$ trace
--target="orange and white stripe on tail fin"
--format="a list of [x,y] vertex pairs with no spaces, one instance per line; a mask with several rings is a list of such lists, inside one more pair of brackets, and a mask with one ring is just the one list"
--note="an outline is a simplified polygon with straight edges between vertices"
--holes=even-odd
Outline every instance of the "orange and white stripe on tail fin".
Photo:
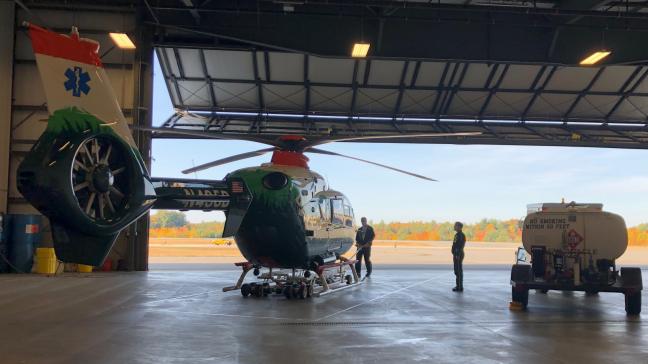
[[135,144],[116,97],[98,54],[99,45],[96,41],[79,37],[78,31],[74,27],[70,36],[55,33],[29,23],[25,23],[29,28],[29,32],[37,64],[46,95],[49,113],[52,114],[57,110],[74,107],[93,115],[105,124],[110,126],[121,137],[131,145]]

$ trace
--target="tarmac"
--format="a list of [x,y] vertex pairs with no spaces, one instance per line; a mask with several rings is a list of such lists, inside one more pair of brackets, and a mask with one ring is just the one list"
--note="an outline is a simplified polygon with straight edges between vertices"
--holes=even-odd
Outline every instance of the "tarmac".
[[[377,266],[372,276],[360,286],[325,296],[303,300],[288,300],[281,296],[261,298],[244,298],[237,292],[222,293],[222,287],[233,284],[240,273],[228,265],[195,265],[191,271],[187,265],[155,264],[150,272],[71,274],[50,277],[31,275],[0,275],[0,362],[5,363],[298,363],[576,363],[648,363],[648,296],[643,295],[643,316],[626,317],[623,295],[602,293],[593,297],[578,293],[550,292],[546,294],[530,292],[528,311],[510,311],[509,266],[468,266],[465,270],[465,292],[453,293],[454,277],[450,265]],[[644,281],[648,283],[648,275],[644,269]]]

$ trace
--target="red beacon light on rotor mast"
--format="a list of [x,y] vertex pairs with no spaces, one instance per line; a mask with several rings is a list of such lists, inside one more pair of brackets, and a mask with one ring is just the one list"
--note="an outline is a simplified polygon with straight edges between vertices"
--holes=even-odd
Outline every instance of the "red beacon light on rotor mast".
[[278,149],[273,152],[271,163],[279,165],[299,167],[309,169],[308,163],[309,159],[304,155],[302,151],[298,151],[297,144],[302,141],[306,140],[303,136],[295,135],[289,135],[278,138],[283,142],[287,144],[290,147],[286,149]]

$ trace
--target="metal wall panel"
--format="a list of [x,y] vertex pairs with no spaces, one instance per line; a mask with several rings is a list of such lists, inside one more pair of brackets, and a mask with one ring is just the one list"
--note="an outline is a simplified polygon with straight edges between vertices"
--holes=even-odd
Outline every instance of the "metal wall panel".
[[10,149],[11,123],[11,106],[12,82],[7,82],[12,79],[13,67],[13,50],[14,38],[13,34],[14,22],[14,2],[0,2],[0,79],[5,81],[0,84],[0,213],[6,213],[8,206],[8,188]]

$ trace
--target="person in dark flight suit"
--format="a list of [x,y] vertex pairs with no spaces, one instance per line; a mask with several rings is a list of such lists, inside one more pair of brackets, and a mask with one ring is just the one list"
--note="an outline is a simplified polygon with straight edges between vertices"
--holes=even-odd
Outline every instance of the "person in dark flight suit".
[[462,264],[464,257],[464,248],[466,241],[465,235],[462,231],[463,225],[461,222],[456,222],[454,226],[455,234],[451,250],[453,257],[454,273],[456,277],[456,286],[452,290],[456,292],[463,292],[463,271]]
[[367,273],[365,277],[369,277],[372,272],[372,264],[370,259],[371,253],[371,246],[374,239],[375,235],[373,228],[367,224],[367,220],[365,216],[361,218],[362,227],[357,231],[356,236],[356,245],[358,249],[356,256],[357,261],[355,267],[357,273],[359,277],[361,276],[362,258],[364,257]]

